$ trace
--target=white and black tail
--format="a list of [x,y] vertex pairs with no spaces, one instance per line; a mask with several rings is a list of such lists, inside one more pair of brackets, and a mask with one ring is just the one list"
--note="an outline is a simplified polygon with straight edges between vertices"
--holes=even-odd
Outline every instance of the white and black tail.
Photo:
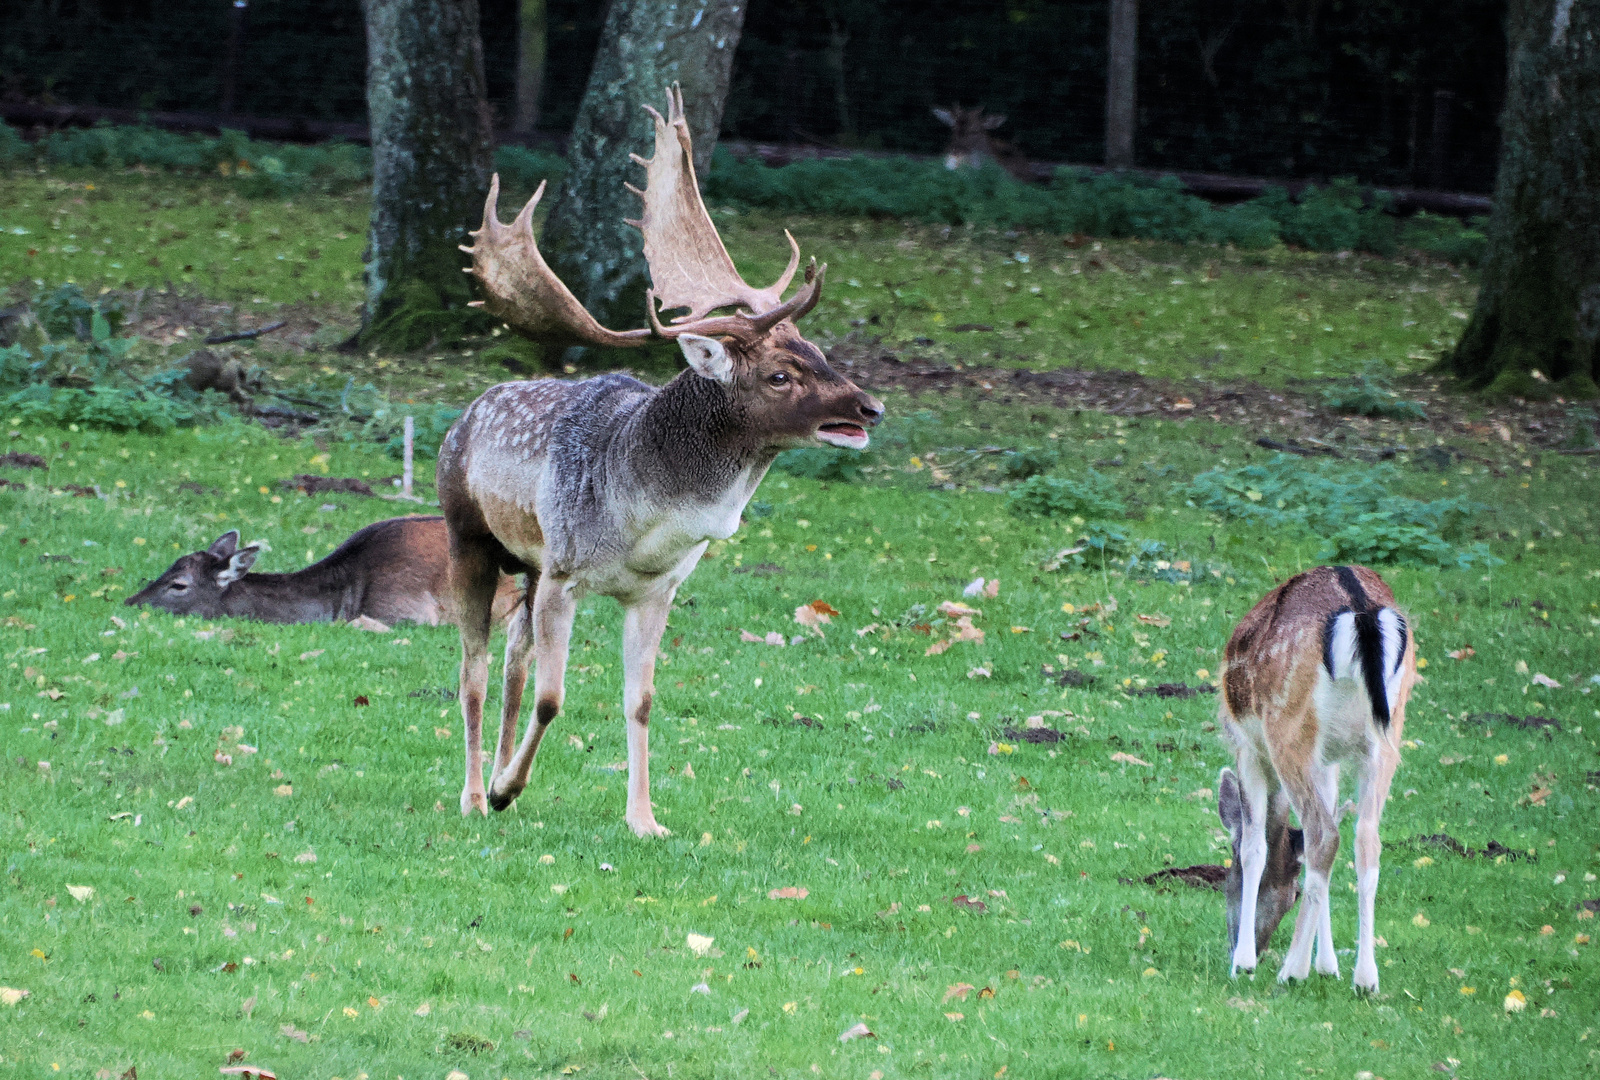
[[1374,721],[1380,730],[1387,730],[1400,687],[1401,669],[1408,643],[1406,622],[1399,612],[1388,606],[1373,606],[1357,576],[1349,566],[1336,567],[1340,583],[1350,597],[1352,605],[1330,614],[1324,629],[1324,666],[1331,679],[1360,678],[1365,686]]

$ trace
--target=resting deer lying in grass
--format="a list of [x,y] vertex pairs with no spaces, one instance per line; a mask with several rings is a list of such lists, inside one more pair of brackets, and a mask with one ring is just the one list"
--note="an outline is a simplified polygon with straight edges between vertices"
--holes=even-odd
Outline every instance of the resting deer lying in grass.
[[[656,653],[676,591],[712,541],[733,535],[745,506],[780,450],[819,442],[862,450],[883,406],[832,370],[819,349],[801,337],[793,321],[817,304],[825,270],[807,269],[804,286],[787,303],[780,300],[800,261],[797,243],[785,274],[770,288],[754,289],[740,278],[700,200],[680,91],[672,89],[666,119],[654,111],[655,153],[647,168],[640,229],[653,284],[646,301],[651,328],[617,333],[601,327],[543,262],[530,226],[543,184],[509,227],[498,221],[496,177],[471,254],[490,312],[528,334],[612,346],[641,345],[654,333],[677,342],[690,367],[659,389],[618,373],[578,381],[512,382],[492,388],[470,406],[444,439],[437,470],[439,494],[449,530],[462,637],[461,701],[465,726],[466,780],[460,803],[463,814],[508,807],[526,786],[540,740],[559,710],[576,601],[587,592],[615,597],[623,606],[624,707],[629,767],[625,823],[639,836],[665,836],[650,803],[647,740]],[[529,573],[528,601],[512,618],[506,650],[501,725],[491,785],[485,793],[481,742],[490,602],[501,571]],[[535,716],[519,746],[516,727],[531,653],[535,661]],[[663,325],[656,304],[689,313]]]
[[[1296,871],[1303,856],[1306,878],[1298,917],[1279,980],[1304,979],[1311,971],[1313,940],[1317,972],[1338,976],[1329,911],[1329,879],[1339,845],[1341,765],[1349,764],[1356,775],[1356,856],[1359,924],[1354,986],[1375,993],[1379,979],[1374,953],[1374,905],[1379,873],[1379,822],[1398,761],[1405,706],[1417,677],[1414,642],[1389,586],[1373,571],[1363,567],[1320,567],[1293,577],[1263,598],[1239,623],[1227,645],[1219,712],[1224,729],[1235,749],[1238,772],[1221,770],[1218,808],[1232,835],[1233,857],[1226,883],[1232,974],[1253,969],[1279,921],[1293,905]],[[1287,824],[1291,807],[1302,829]]]
[[[148,605],[179,614],[212,618],[232,616],[273,623],[348,621],[364,616],[389,625],[403,620],[428,625],[455,622],[454,599],[449,587],[449,552],[447,532],[442,516],[392,518],[363,527],[321,561],[294,573],[250,573],[263,548],[258,542],[240,546],[238,530],[229,530],[206,549],[179,558],[166,571],[124,603],[131,606]],[[492,602],[493,621],[500,625],[522,601],[522,591],[512,577],[500,578]]]
[[997,164],[1019,181],[1030,182],[1035,179],[1026,157],[1009,142],[995,138],[992,133],[1008,121],[1004,114],[986,114],[982,106],[966,109],[957,104],[948,108],[934,107],[931,111],[936,118],[951,129],[950,140],[944,155],[946,169],[978,169],[987,164]]

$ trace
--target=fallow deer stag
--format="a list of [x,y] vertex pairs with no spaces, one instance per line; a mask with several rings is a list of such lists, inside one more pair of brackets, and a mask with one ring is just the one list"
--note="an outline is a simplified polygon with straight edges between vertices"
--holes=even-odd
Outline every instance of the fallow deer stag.
[[987,114],[982,106],[968,109],[956,104],[949,108],[935,107],[931,110],[936,119],[951,129],[951,137],[943,158],[946,168],[952,170],[981,168],[987,164],[997,164],[1019,181],[1030,182],[1036,178],[1026,158],[1012,143],[995,138],[992,133],[1008,121],[1004,114]]
[[[1219,710],[1224,729],[1235,750],[1237,770],[1222,769],[1219,786],[1219,811],[1231,834],[1234,855],[1226,881],[1232,974],[1253,969],[1273,930],[1295,902],[1295,880],[1301,859],[1305,866],[1304,890],[1292,940],[1279,974],[1280,982],[1309,976],[1314,942],[1316,971],[1338,977],[1329,912],[1329,879],[1340,842],[1339,825],[1348,805],[1340,802],[1340,765],[1350,765],[1356,774],[1358,931],[1354,986],[1375,993],[1379,980],[1374,951],[1374,919],[1380,855],[1379,822],[1399,758],[1405,707],[1417,677],[1414,642],[1389,586],[1370,568],[1318,567],[1293,577],[1263,598],[1239,623],[1227,645]],[[1289,827],[1289,809],[1299,818],[1301,829]]]
[[[618,372],[576,382],[550,380],[502,383],[475,400],[446,436],[437,465],[441,505],[449,527],[455,587],[463,615],[461,689],[467,759],[461,813],[507,808],[525,788],[540,741],[563,703],[563,683],[576,602],[586,592],[612,596],[623,605],[624,706],[629,772],[625,821],[638,836],[665,836],[650,803],[647,738],[656,654],[675,593],[713,539],[728,538],[774,457],[783,449],[816,441],[861,450],[882,413],[881,403],[836,373],[793,323],[819,301],[825,268],[807,268],[804,285],[786,302],[780,298],[800,263],[792,235],[789,267],[769,289],[752,288],[738,275],[699,197],[680,90],[672,88],[665,119],[653,109],[655,152],[650,160],[632,157],[648,171],[638,226],[653,285],[646,298],[650,328],[615,333],[601,326],[551,271],[536,247],[530,223],[544,184],[508,227],[497,216],[498,177],[491,186],[482,227],[469,251],[489,312],[533,337],[612,346],[643,345],[652,333],[677,342],[690,367],[659,389]],[[490,788],[485,792],[481,732],[487,677],[488,612],[497,573],[526,571],[529,597],[508,626],[501,725]],[[531,653],[534,658],[536,710],[520,745],[516,729]],[[663,324],[657,309],[689,312]]]
[[[271,623],[306,623],[355,620],[363,617],[387,624],[405,621],[428,625],[456,622],[455,600],[449,586],[449,552],[447,532],[442,516],[388,518],[360,529],[322,560],[293,573],[251,573],[264,547],[258,542],[241,545],[238,530],[229,530],[205,549],[182,556],[124,604],[157,607],[176,614],[207,618],[238,617]],[[524,600],[515,578],[501,577],[492,604],[494,622],[501,625]]]

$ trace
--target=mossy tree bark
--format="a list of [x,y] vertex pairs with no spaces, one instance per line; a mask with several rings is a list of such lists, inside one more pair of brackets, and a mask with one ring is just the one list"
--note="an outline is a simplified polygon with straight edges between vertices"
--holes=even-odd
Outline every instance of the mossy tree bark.
[[1600,0],[1511,0],[1507,17],[1508,63],[1507,99],[1501,122],[1502,144],[1482,287],[1468,326],[1448,364],[1471,385],[1501,396],[1596,396],[1600,371],[1600,201]]
[[458,246],[481,217],[492,161],[492,125],[487,105],[477,0],[362,0],[369,47],[367,93],[374,162],[372,213],[365,272],[366,292],[361,339],[402,348],[423,348],[435,339],[453,337],[483,317],[464,305],[474,297]]
[[680,82],[694,146],[697,176],[705,177],[717,138],[746,7],[744,0],[611,0],[594,65],[569,143],[569,169],[539,242],[551,267],[603,324],[619,329],[644,325],[644,294],[649,282],[639,232],[622,221],[639,216],[640,202],[623,183],[643,184],[643,170],[629,160],[630,152],[651,156],[653,127],[642,105],[666,112],[665,89]]
[[518,0],[518,33],[519,43],[515,111],[512,132],[515,136],[525,139],[533,135],[538,125],[540,100],[543,87],[547,48],[547,0]]

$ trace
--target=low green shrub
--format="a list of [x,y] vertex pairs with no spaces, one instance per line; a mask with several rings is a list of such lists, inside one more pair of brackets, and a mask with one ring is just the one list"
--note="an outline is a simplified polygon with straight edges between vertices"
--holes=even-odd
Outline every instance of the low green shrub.
[[1353,377],[1351,381],[1323,389],[1319,395],[1325,407],[1346,413],[1364,416],[1425,420],[1426,414],[1420,402],[1401,399],[1397,392],[1390,390],[1385,379],[1371,372]]
[[850,483],[863,479],[865,466],[869,460],[869,454],[842,448],[822,447],[807,447],[784,451],[773,461],[773,467],[797,477],[821,481]]
[[1473,267],[1481,266],[1487,247],[1487,217],[1476,216],[1464,223],[1454,218],[1419,212],[1404,222],[1399,229],[1398,244],[1459,265]]
[[1399,475],[1392,465],[1380,464],[1355,471],[1328,463],[1313,465],[1280,453],[1266,464],[1211,470],[1196,477],[1189,486],[1192,500],[1205,509],[1274,529],[1295,528],[1324,537],[1327,545],[1317,558],[1363,562],[1473,566],[1499,563],[1482,543],[1464,546],[1458,542],[1467,518],[1484,508],[1465,499],[1453,498],[1427,501],[1389,493]]
[[1051,517],[1080,515],[1085,518],[1102,518],[1121,517],[1126,508],[1113,483],[1092,468],[1071,478],[1049,475],[1035,475],[1016,485],[1007,497],[1011,511],[1019,516],[1036,515]]
[[3,121],[0,121],[0,167],[23,163],[32,157],[31,149],[18,132]]

